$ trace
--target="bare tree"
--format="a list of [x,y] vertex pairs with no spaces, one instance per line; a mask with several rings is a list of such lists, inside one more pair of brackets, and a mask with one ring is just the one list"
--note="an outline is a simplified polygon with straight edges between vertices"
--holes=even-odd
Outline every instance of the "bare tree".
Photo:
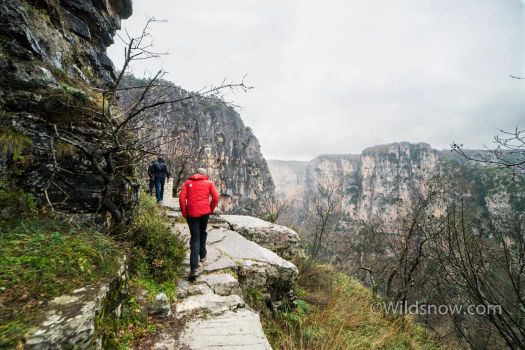
[[[126,187],[132,189],[138,187],[137,177],[134,176],[135,168],[143,162],[145,157],[157,154],[160,147],[170,143],[177,142],[177,138],[166,134],[166,116],[148,113],[156,107],[164,105],[175,105],[186,100],[201,98],[212,95],[219,96],[224,89],[245,91],[249,89],[243,82],[234,84],[225,81],[218,86],[213,86],[175,98],[170,95],[171,85],[165,83],[162,79],[166,73],[160,70],[150,78],[142,80],[140,84],[128,86],[123,83],[133,61],[155,58],[160,54],[153,51],[149,32],[150,26],[157,21],[150,18],[140,34],[135,37],[126,32],[125,37],[120,37],[126,45],[124,56],[124,63],[114,83],[103,89],[94,89],[96,103],[81,96],[71,107],[81,112],[85,117],[80,128],[74,128],[67,130],[59,130],[55,128],[56,139],[75,148],[88,160],[91,168],[103,181],[102,199],[99,209],[109,211],[117,224],[123,222],[125,209],[121,204],[119,191]],[[123,106],[118,103],[120,92],[134,90],[134,98]],[[91,136],[96,142],[87,141],[87,138],[77,136],[80,132]],[[51,208],[54,204],[49,201]]]
[[404,203],[398,200],[397,211],[400,217],[395,221],[388,224],[378,218],[367,222],[362,222],[353,226],[358,228],[346,238],[349,243],[347,247],[348,267],[350,272],[359,276],[371,287],[374,292],[380,292],[394,302],[404,303],[418,294],[429,281],[425,274],[428,269],[427,262],[428,231],[433,231],[439,228],[439,219],[434,216],[435,209],[443,205],[443,187],[436,181],[431,181],[425,185],[429,189],[423,194],[416,195],[412,203]]
[[515,175],[525,176],[525,130],[516,128],[512,131],[499,130],[500,134],[496,135],[493,142],[497,147],[493,149],[488,149],[490,156],[473,156],[470,151],[465,150],[463,144],[452,143],[451,149],[466,159],[477,162],[495,165],[512,170]]
[[343,194],[342,181],[335,180],[324,183],[317,182],[315,189],[309,196],[307,200],[308,215],[307,220],[311,236],[310,249],[310,253],[313,258],[317,257],[323,245],[323,241],[330,232],[335,229],[340,219],[342,211],[342,196]]
[[278,222],[279,218],[288,210],[294,205],[295,199],[284,197],[280,197],[275,198],[271,201],[266,204],[264,219],[268,221],[273,223]]
[[506,212],[494,220],[490,230],[486,233],[466,211],[467,207],[462,202],[459,206],[450,208],[446,221],[445,230],[431,237],[432,253],[441,268],[436,275],[441,299],[449,303],[453,300],[464,305],[474,305],[485,312],[475,315],[449,314],[460,336],[474,349],[479,348],[482,335],[491,335],[484,341],[496,346],[502,346],[502,342],[511,349],[522,349],[525,342],[525,224],[523,213]]

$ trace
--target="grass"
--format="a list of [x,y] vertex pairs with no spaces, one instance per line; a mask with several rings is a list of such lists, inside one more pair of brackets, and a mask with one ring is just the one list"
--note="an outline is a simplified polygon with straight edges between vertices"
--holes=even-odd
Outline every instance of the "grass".
[[131,294],[124,302],[122,306],[122,313],[120,318],[110,318],[99,321],[96,325],[98,335],[103,337],[104,348],[109,349],[117,349],[121,350],[132,349],[134,344],[140,339],[153,333],[157,330],[157,325],[149,318],[145,309],[145,305],[141,304],[135,296],[135,291],[132,287]]
[[424,328],[416,324],[406,317],[389,317],[372,311],[373,297],[371,292],[356,280],[342,273],[336,271],[333,267],[309,261],[302,261],[297,264],[300,270],[297,291],[299,299],[294,302],[292,307],[278,312],[272,315],[267,312],[261,315],[265,331],[273,347],[284,350],[299,349],[313,349],[317,350],[340,349],[424,349],[431,350],[444,348],[433,341]]
[[0,125],[0,156],[5,157],[12,154],[20,154],[22,153],[31,147],[32,143],[31,139],[27,136],[17,132],[10,128]]
[[163,325],[147,315],[147,306],[159,292],[164,292],[173,301],[175,297],[177,280],[185,253],[182,242],[173,232],[169,222],[151,198],[143,197],[134,217],[126,244],[118,243],[109,236],[89,228],[66,222],[62,219],[39,211],[33,197],[9,184],[0,181],[0,348],[13,348],[19,344],[22,337],[35,324],[42,321],[43,309],[54,297],[68,293],[80,287],[99,282],[114,275],[119,265],[119,257],[128,252],[134,273],[129,283],[130,293],[123,305],[121,318],[110,317],[97,320],[97,332],[105,338],[107,348],[127,349],[154,335]]
[[152,279],[147,277],[137,277],[132,280],[132,283],[141,288],[147,291],[147,297],[148,301],[152,301],[157,294],[161,293],[165,293],[170,300],[170,301],[174,301],[176,296],[176,280],[172,280],[166,281],[159,283]]
[[0,265],[0,333],[0,348],[14,346],[34,323],[39,321],[41,310],[50,300],[59,295],[66,294],[79,287],[98,282],[102,279],[115,273],[118,267],[119,250],[116,244],[104,234],[63,222],[57,219],[40,214],[33,217],[26,217],[10,223],[3,221],[1,226]]

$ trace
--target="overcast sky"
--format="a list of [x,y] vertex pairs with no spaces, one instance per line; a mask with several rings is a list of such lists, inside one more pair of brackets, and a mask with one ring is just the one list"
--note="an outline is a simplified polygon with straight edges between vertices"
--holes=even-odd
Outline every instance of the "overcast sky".
[[[158,51],[170,51],[169,55],[157,60],[134,64],[135,75],[148,74],[162,68],[169,72],[167,78],[186,89],[197,90],[207,85],[220,83],[225,77],[237,82],[247,73],[246,82],[256,88],[247,93],[228,95],[228,99],[242,106],[240,113],[246,125],[252,128],[266,158],[307,160],[324,153],[358,153],[368,146],[399,141],[426,142],[439,149],[448,148],[452,141],[461,142],[473,149],[489,145],[497,128],[512,129],[516,126],[525,127],[525,80],[510,79],[509,74],[525,76],[525,10],[523,2],[518,0],[286,0],[134,0],[134,15],[122,23],[132,34],[140,31],[149,16],[168,21],[153,28],[154,44]],[[118,68],[121,61],[122,47],[116,44],[107,50]]]

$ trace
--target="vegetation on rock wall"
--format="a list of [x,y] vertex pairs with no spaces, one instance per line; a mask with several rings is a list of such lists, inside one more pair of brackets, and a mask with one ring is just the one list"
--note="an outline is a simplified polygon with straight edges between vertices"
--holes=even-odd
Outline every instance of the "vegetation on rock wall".
[[31,146],[32,142],[30,138],[22,134],[17,132],[10,128],[0,125],[0,157],[5,158],[10,155],[18,156],[27,150]]
[[[0,182],[0,277],[0,348],[13,347],[20,342],[28,330],[42,320],[46,305],[55,297],[70,293],[75,289],[91,284],[100,284],[113,277],[118,269],[119,261],[124,255],[128,255],[133,275],[130,284],[130,293],[123,306],[123,318],[110,317],[99,321],[98,332],[110,344],[124,346],[152,333],[158,328],[147,313],[147,304],[157,293],[164,292],[173,300],[185,252],[183,245],[152,197],[142,197],[141,204],[136,209],[135,219],[123,236],[112,237],[87,226],[74,223],[69,217],[39,210],[32,195],[17,189],[11,184]],[[146,296],[143,301],[139,296]]]

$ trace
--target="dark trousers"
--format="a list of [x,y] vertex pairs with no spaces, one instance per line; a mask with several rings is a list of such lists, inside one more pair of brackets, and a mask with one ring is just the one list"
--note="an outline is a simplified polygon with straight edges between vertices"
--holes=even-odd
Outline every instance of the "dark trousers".
[[164,177],[156,177],[154,181],[155,181],[155,186],[157,203],[163,200],[164,191],[165,179]]
[[149,190],[148,192],[150,196],[154,196],[153,195],[155,188],[155,182],[153,178],[151,177],[149,180]]
[[203,258],[207,255],[206,246],[207,233],[206,231],[209,215],[205,215],[195,218],[188,217],[187,221],[190,231],[191,238],[190,239],[190,265],[191,269],[197,269],[199,261],[199,257]]

